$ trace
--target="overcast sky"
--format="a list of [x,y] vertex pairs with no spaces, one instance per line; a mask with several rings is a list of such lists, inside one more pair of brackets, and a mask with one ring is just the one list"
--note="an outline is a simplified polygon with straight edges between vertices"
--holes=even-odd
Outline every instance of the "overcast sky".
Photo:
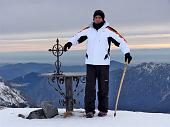
[[[170,0],[82,0],[40,0],[0,0],[0,51],[8,51],[9,47],[11,51],[31,51],[44,50],[50,45],[55,42],[55,38],[57,37],[61,38],[63,44],[66,43],[68,38],[81,29],[89,24],[92,20],[92,15],[96,9],[100,9],[104,11],[106,16],[106,19],[110,24],[112,26],[122,33],[128,41],[131,48],[153,47],[153,42],[155,47],[170,47]],[[84,45],[75,47],[75,49],[81,49]]]

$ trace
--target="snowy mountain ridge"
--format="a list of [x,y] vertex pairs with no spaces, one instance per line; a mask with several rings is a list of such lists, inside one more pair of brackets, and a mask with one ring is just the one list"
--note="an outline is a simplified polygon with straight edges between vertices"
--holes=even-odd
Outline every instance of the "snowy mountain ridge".
[[143,63],[136,66],[136,67],[139,71],[140,74],[143,70],[144,71],[150,74],[155,70],[169,68],[170,66],[170,64],[166,63],[152,63],[154,62],[146,63],[145,62]]
[[13,107],[19,107],[26,106],[27,105],[27,101],[25,99],[20,93],[19,91],[6,85],[2,78],[0,78],[0,106]]

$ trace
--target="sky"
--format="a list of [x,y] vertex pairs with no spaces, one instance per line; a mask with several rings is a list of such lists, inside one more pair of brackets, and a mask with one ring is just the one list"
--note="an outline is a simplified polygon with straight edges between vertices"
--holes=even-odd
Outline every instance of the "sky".
[[[55,42],[56,38],[59,38],[61,44],[64,45],[70,37],[88,25],[92,21],[92,17],[95,10],[100,9],[104,11],[106,16],[106,21],[108,21],[110,25],[120,32],[124,36],[128,42],[128,44],[131,49],[162,48],[170,48],[170,0],[106,0],[83,0],[85,1],[77,0],[70,0],[72,1],[64,0],[0,0],[0,52],[8,52],[41,51],[45,51],[52,46]],[[81,50],[85,49],[85,43],[80,44],[72,47],[71,50]],[[114,45],[112,45],[112,49],[115,49]]]

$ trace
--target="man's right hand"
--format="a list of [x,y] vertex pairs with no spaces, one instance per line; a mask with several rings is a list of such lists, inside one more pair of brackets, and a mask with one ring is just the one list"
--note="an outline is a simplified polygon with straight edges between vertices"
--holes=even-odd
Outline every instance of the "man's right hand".
[[73,43],[69,42],[64,45],[64,49],[65,53],[68,49],[71,49],[69,48],[73,45],[71,44]]

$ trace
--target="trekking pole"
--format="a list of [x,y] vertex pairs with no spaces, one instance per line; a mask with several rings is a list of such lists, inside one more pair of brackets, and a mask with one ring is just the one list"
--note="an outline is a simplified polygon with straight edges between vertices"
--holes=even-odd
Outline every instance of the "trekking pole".
[[127,68],[127,66],[128,62],[126,61],[124,65],[124,68],[121,80],[119,87],[119,89],[117,95],[115,106],[114,117],[116,116],[116,113],[118,105],[119,98],[121,90],[123,83],[123,82]]

